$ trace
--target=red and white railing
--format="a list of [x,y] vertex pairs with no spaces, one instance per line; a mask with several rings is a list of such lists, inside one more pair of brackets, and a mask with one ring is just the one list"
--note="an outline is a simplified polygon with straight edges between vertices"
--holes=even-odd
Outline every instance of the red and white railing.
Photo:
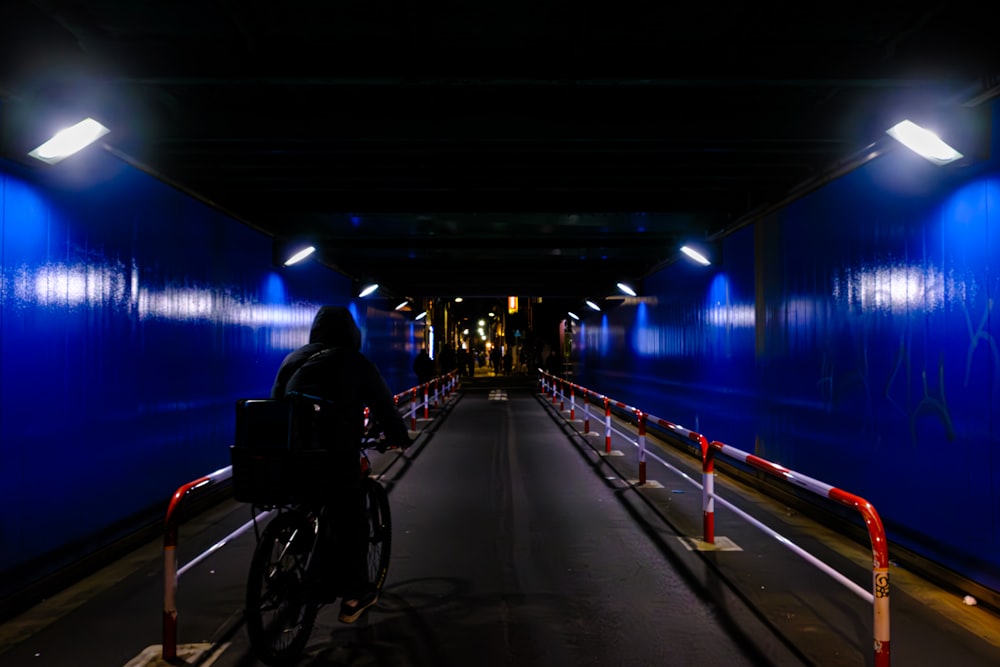
[[163,554],[164,558],[164,604],[162,624],[162,658],[167,661],[177,659],[177,622],[178,614],[176,602],[177,585],[180,572],[177,566],[176,552],[181,514],[180,509],[190,494],[232,478],[231,466],[221,469],[183,485],[173,494],[166,513]]
[[[876,509],[865,499],[815,479],[717,441],[709,441],[701,434],[543,371],[538,370],[542,396],[550,396],[553,407],[559,401],[561,406],[568,386],[571,399],[570,421],[575,421],[573,396],[577,390],[583,392],[584,434],[589,433],[589,396],[603,403],[605,412],[605,451],[610,454],[612,430],[637,446],[638,456],[639,485],[646,484],[646,429],[651,423],[671,436],[686,441],[700,451],[702,464],[702,482],[698,482],[660,457],[654,457],[662,464],[702,490],[703,541],[710,544],[715,543],[715,500],[752,525],[778,540],[783,545],[825,573],[873,606],[874,667],[889,667],[890,660],[888,547],[884,528]],[[714,461],[719,454],[825,498],[854,509],[860,513],[868,530],[873,555],[872,590],[867,590],[741,509],[714,493]],[[623,412],[638,429],[638,440],[633,441],[629,433],[612,428],[612,406]]]

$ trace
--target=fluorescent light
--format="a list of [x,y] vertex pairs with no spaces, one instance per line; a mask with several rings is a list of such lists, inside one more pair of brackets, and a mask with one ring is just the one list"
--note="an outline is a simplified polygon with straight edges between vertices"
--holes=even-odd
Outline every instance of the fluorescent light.
[[59,131],[50,139],[29,153],[29,155],[48,164],[55,164],[72,155],[109,132],[108,128],[95,120],[88,118],[72,126]]
[[404,301],[395,307],[396,312],[397,311],[401,310],[409,305],[409,301]]
[[575,320],[579,320],[580,319],[578,315],[571,311],[568,311],[568,315],[573,319]]
[[426,317],[427,313],[426,311],[423,311],[414,318],[418,321]]
[[601,311],[601,309],[597,304],[592,301],[588,300],[585,301],[585,302],[587,306],[596,311]]
[[303,260],[313,254],[316,250],[314,246],[309,246],[298,251],[290,257],[284,262],[284,266],[290,266]]
[[680,251],[696,262],[706,266],[711,264],[710,260],[696,250],[686,245],[680,248]]
[[455,297],[454,301],[455,303],[459,303],[463,302],[463,298],[461,297]]
[[636,292],[628,285],[624,283],[620,282],[616,284],[620,291],[630,296],[637,296]]
[[377,290],[379,286],[376,282],[363,288],[359,294],[359,298],[363,298],[373,293]]
[[962,154],[943,141],[935,133],[908,120],[904,120],[887,130],[886,133],[913,151],[935,164],[941,166],[962,158]]

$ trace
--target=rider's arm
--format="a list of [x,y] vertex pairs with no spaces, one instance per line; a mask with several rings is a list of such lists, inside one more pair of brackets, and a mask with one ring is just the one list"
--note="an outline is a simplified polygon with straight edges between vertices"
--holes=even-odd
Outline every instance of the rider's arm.
[[385,435],[386,442],[389,446],[408,447],[411,443],[407,427],[397,409],[387,384],[375,365],[366,359],[360,379],[362,398],[376,420],[380,425]]

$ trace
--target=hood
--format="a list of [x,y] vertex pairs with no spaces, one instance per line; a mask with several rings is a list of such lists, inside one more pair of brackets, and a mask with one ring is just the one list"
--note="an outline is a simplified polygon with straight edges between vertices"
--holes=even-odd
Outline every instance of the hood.
[[361,344],[361,333],[348,309],[340,306],[322,306],[316,314],[311,329],[309,343],[320,343],[332,347],[345,347],[355,350],[360,350]]

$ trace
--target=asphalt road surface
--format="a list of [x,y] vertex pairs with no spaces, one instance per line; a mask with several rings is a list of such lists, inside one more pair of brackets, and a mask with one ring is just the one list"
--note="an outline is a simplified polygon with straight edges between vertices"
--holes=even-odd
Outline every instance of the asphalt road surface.
[[[301,665],[373,665],[455,667],[599,665],[762,665],[769,661],[744,642],[711,601],[701,597],[675,570],[651,531],[622,500],[622,483],[602,474],[564,434],[527,388],[467,390],[440,428],[402,467],[385,477],[393,513],[393,550],[387,583],[377,607],[356,625],[343,625],[336,620],[337,604],[322,609]],[[214,664],[220,667],[257,665],[248,647],[244,628],[239,628]]]

